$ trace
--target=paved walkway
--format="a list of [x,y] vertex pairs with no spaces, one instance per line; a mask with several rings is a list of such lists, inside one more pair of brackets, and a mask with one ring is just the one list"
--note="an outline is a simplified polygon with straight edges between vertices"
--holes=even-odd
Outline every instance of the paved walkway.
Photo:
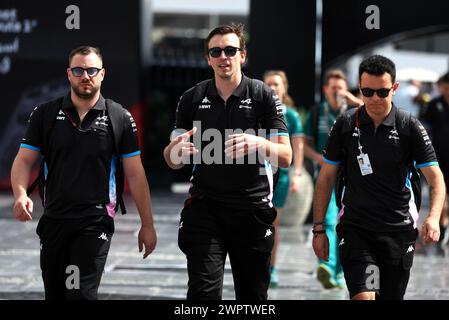
[[[186,294],[187,275],[185,258],[177,246],[177,227],[180,209],[185,196],[154,193],[153,196],[155,220],[158,236],[158,246],[154,253],[144,261],[138,251],[136,233],[139,226],[139,219],[135,208],[130,202],[127,207],[129,212],[126,216],[119,215],[116,220],[116,232],[113,238],[104,276],[99,290],[101,299],[184,299]],[[0,299],[43,299],[43,285],[40,274],[39,261],[39,243],[35,231],[39,213],[39,200],[35,199],[36,217],[32,222],[21,223],[13,219],[10,210],[13,198],[8,194],[1,194],[0,199]],[[310,246],[310,226],[305,226],[303,232],[296,227],[281,226],[281,245],[278,253],[280,286],[269,291],[269,299],[298,300],[308,299],[321,300],[349,299],[346,290],[323,290],[315,279],[314,272],[317,265],[316,259]],[[434,247],[422,247],[417,252],[406,299],[449,299],[449,280],[448,257]],[[223,297],[227,300],[234,299],[232,275],[228,264],[225,269],[225,276]]]

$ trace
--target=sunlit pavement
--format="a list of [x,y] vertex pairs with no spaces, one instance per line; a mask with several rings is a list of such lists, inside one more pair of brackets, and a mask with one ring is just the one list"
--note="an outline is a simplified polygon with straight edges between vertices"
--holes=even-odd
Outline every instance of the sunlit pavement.
[[[187,280],[186,260],[177,245],[179,214],[185,195],[158,194],[153,193],[153,206],[158,237],[157,249],[144,261],[137,248],[137,233],[139,226],[139,219],[134,205],[127,200],[129,214],[116,216],[116,231],[113,237],[105,272],[99,289],[100,299],[185,299]],[[12,197],[4,193],[0,198],[0,299],[43,299],[43,286],[39,264],[39,247],[38,238],[35,232],[41,206],[38,199],[35,200],[35,217],[33,221],[24,223],[14,220],[11,213]],[[269,299],[296,300],[333,300],[348,299],[347,290],[338,289],[324,290],[314,277],[317,261],[311,248],[310,237],[310,226],[306,225],[301,231],[298,227],[281,226],[280,232],[281,240],[278,256],[279,287],[269,290]],[[428,247],[418,245],[406,299],[449,299],[449,279],[448,256],[436,246]],[[234,299],[232,275],[228,263],[225,269],[223,299]]]

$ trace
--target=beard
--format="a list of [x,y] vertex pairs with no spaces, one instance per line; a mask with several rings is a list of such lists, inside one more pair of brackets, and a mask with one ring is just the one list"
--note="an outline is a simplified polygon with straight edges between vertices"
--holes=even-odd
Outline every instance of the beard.
[[93,85],[92,86],[92,87],[86,90],[80,88],[87,83],[82,83],[78,86],[74,85],[71,86],[73,91],[77,97],[78,97],[81,99],[88,100],[92,98],[98,92],[100,88]]

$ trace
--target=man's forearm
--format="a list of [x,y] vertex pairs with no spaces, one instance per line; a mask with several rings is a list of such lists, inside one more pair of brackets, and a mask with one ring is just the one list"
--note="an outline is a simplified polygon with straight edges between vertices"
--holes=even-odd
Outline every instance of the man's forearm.
[[148,183],[146,179],[144,174],[140,174],[133,177],[128,177],[128,182],[132,196],[136,204],[140,217],[142,226],[153,226],[153,220],[151,202],[151,198]]
[[31,169],[32,165],[29,164],[25,161],[21,159],[16,158],[13,163],[11,171],[11,183],[13,191],[14,197],[16,199],[21,196],[26,195],[27,191],[27,186],[28,186],[31,174]]
[[429,217],[431,217],[439,220],[443,207],[444,202],[445,200],[446,188],[443,179],[434,179],[429,184],[430,204]]
[[304,146],[304,155],[308,158],[319,163],[320,163],[322,159],[322,155],[318,153],[307,143],[305,143]]
[[326,214],[331,196],[334,182],[334,180],[328,179],[320,175],[317,182],[313,199],[313,222],[324,222],[325,220]]
[[277,167],[288,168],[292,161],[292,150],[290,145],[286,145],[281,143],[272,142],[264,139],[263,153],[266,157],[266,159],[273,163],[277,162]]
[[292,137],[293,155],[293,162],[295,170],[295,175],[300,175],[302,172],[304,156],[304,145],[303,138],[301,137],[294,137],[293,139]]

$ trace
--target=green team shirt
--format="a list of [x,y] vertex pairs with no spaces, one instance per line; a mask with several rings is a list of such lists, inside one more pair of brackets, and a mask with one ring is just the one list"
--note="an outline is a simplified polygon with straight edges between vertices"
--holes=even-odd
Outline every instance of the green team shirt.
[[[292,108],[285,105],[281,105],[282,109],[290,138],[304,136],[304,133],[302,124],[301,119],[299,113]],[[288,173],[289,169],[287,168],[279,168],[280,172],[280,174],[285,173],[289,174]]]
[[335,112],[330,106],[327,101],[324,101],[319,104],[319,110],[317,132],[313,132],[314,128],[313,121],[312,112],[309,112],[305,123],[304,130],[305,136],[313,139],[313,146],[316,152],[322,154],[323,150],[326,146],[329,132],[335,121],[337,117],[340,113],[339,111]]

